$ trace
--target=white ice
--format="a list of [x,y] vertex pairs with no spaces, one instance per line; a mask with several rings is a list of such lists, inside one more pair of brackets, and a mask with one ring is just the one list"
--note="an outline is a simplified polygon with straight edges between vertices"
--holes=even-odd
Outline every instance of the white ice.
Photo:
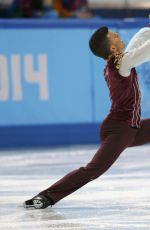
[[32,197],[41,191],[45,189],[55,182],[67,173],[81,166],[86,165],[98,148],[98,145],[74,146],[42,150],[0,151],[0,183],[1,187],[0,194],[0,230],[12,229],[19,230],[26,229],[30,230],[35,229],[45,230],[50,229],[62,229],[66,230],[75,229],[84,229],[91,230],[95,229],[116,230],[146,230],[150,229],[150,145],[146,145],[141,147],[134,147],[126,149],[115,163],[107,172],[97,179],[87,184],[75,192],[61,200],[52,207],[42,210],[27,210],[22,207],[23,201]]

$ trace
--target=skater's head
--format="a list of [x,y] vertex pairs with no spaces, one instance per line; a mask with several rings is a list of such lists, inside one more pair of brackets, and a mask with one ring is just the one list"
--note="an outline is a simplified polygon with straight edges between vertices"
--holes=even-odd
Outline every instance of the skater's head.
[[90,50],[91,50],[93,54],[106,60],[108,60],[112,55],[114,56],[119,53],[121,53],[125,46],[125,45],[119,36],[119,35],[114,32],[110,30],[109,31],[107,27],[102,27],[100,28],[94,32],[94,33],[91,37],[89,43]]

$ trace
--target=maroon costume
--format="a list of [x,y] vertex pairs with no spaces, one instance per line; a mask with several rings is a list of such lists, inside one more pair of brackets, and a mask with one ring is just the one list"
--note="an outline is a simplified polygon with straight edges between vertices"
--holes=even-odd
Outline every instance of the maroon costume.
[[140,120],[141,109],[140,106],[140,93],[136,71],[134,68],[132,69],[129,77],[124,77],[119,74],[114,65],[114,61],[112,58],[107,64],[104,71],[104,75],[110,92],[110,97],[112,104],[110,112],[103,122],[100,128],[100,137],[101,143],[99,148],[89,163],[85,166],[79,168],[69,173],[61,179],[47,189],[38,194],[43,195],[48,198],[52,199],[54,204],[60,200],[78,189],[89,182],[95,179],[104,173],[117,159],[122,152],[128,147],[142,145],[150,142],[150,119]]

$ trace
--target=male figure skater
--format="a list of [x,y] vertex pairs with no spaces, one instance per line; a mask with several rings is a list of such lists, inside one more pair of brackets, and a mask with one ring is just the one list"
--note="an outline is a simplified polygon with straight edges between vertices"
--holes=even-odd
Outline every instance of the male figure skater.
[[79,168],[69,173],[51,186],[31,199],[24,202],[24,208],[34,207],[36,209],[42,209],[54,204],[63,198],[72,193],[86,184],[102,175],[116,160],[119,156],[127,147],[143,145],[150,142],[150,119],[140,119],[141,111],[140,102],[141,104],[140,92],[137,75],[135,67],[145,62],[150,61],[150,28],[144,28],[134,35],[124,52],[124,44],[118,35],[110,30],[106,27],[102,27],[95,32],[90,39],[89,44],[90,48],[94,55],[95,55],[106,60],[106,65],[104,70],[104,74],[110,93],[110,98],[112,103],[110,111],[106,118],[104,120],[100,128],[100,133],[101,143],[99,148],[89,163],[85,166]]

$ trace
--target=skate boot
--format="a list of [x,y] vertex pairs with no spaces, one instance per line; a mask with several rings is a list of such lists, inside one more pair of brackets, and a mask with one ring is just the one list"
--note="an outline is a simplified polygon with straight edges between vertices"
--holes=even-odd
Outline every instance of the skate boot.
[[23,203],[24,207],[25,208],[29,208],[42,209],[46,208],[50,205],[52,206],[53,203],[52,200],[47,199],[45,196],[41,195],[36,195],[36,196],[29,200],[28,200]]

